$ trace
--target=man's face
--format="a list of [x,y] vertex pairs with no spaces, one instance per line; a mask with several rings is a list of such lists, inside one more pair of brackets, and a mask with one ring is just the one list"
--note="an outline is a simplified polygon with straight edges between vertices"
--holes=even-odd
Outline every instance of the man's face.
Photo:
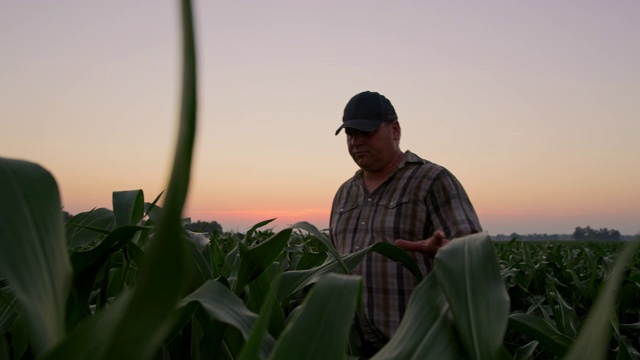
[[346,128],[348,150],[352,158],[360,168],[368,172],[374,172],[379,171],[385,167],[396,155],[397,141],[399,138],[399,125],[397,121],[384,123],[375,130],[368,132],[361,131],[350,128]]

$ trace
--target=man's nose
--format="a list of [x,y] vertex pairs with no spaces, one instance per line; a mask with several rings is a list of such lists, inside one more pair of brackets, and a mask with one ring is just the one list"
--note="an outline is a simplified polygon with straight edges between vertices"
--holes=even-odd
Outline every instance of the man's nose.
[[363,143],[366,138],[367,138],[367,134],[363,132],[359,131],[357,131],[351,136],[351,140],[353,144],[359,144]]
[[350,143],[352,147],[357,147],[362,145],[363,143],[363,136],[354,136],[350,139]]

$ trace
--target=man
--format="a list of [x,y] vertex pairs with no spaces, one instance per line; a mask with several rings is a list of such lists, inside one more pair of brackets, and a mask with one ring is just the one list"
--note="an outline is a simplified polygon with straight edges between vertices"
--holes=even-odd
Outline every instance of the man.
[[[462,185],[447,169],[423,159],[408,150],[403,152],[400,147],[401,128],[394,108],[387,98],[376,92],[365,91],[352,97],[344,109],[343,122],[336,132],[346,131],[348,152],[360,169],[338,189],[333,201],[330,222],[330,237],[341,254],[354,252],[378,242],[389,242],[411,252],[424,273],[429,272],[431,260],[439,248],[451,239],[482,230],[476,213]],[[413,275],[400,265],[376,253],[370,253],[353,272],[362,276],[364,281],[363,300],[365,318],[357,320],[363,342],[363,350],[372,356],[396,331],[411,294],[417,283]]]

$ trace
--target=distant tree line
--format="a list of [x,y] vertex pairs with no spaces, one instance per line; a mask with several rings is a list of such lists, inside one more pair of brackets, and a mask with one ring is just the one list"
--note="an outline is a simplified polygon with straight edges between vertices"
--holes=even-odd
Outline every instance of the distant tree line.
[[598,229],[594,229],[587,225],[585,228],[580,227],[576,227],[574,232],[572,236],[573,240],[580,241],[590,240],[593,241],[621,241],[621,234],[618,230],[603,228]]
[[500,234],[491,237],[493,239],[499,241],[506,241],[514,239],[532,241],[564,241],[568,240],[581,241],[630,241],[637,237],[633,235],[622,235],[619,230],[605,228],[595,229],[587,226],[585,227],[576,227],[574,232],[571,234],[540,234],[536,233],[532,234],[524,234],[512,233],[508,235]]
[[184,229],[195,232],[206,233],[210,235],[214,233],[214,232],[218,232],[223,233],[222,226],[216,221],[212,221],[208,222],[199,220],[195,222],[191,222],[190,218],[184,219],[185,223],[184,224]]
[[520,240],[537,241],[557,241],[572,240],[571,234],[547,234],[545,233],[541,234],[537,233],[529,234],[519,234],[514,232],[508,235],[503,234],[499,234],[491,237],[495,240],[502,241],[506,241],[516,239]]

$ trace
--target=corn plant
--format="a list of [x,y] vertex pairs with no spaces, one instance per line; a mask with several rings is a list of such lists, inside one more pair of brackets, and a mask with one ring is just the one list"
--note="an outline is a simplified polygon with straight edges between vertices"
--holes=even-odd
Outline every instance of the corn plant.
[[[621,242],[511,242],[495,242],[496,249],[504,278],[511,300],[511,317],[519,319],[529,318],[554,335],[555,339],[566,348],[573,342],[594,305],[598,291],[613,269],[615,261],[625,244]],[[636,255],[619,288],[611,322],[607,358],[640,358],[638,353],[640,333],[637,325],[640,318],[640,257]],[[539,341],[525,333],[518,331],[511,331],[505,340],[513,350],[528,343],[533,357],[558,358],[564,351],[553,351],[540,345]]]

